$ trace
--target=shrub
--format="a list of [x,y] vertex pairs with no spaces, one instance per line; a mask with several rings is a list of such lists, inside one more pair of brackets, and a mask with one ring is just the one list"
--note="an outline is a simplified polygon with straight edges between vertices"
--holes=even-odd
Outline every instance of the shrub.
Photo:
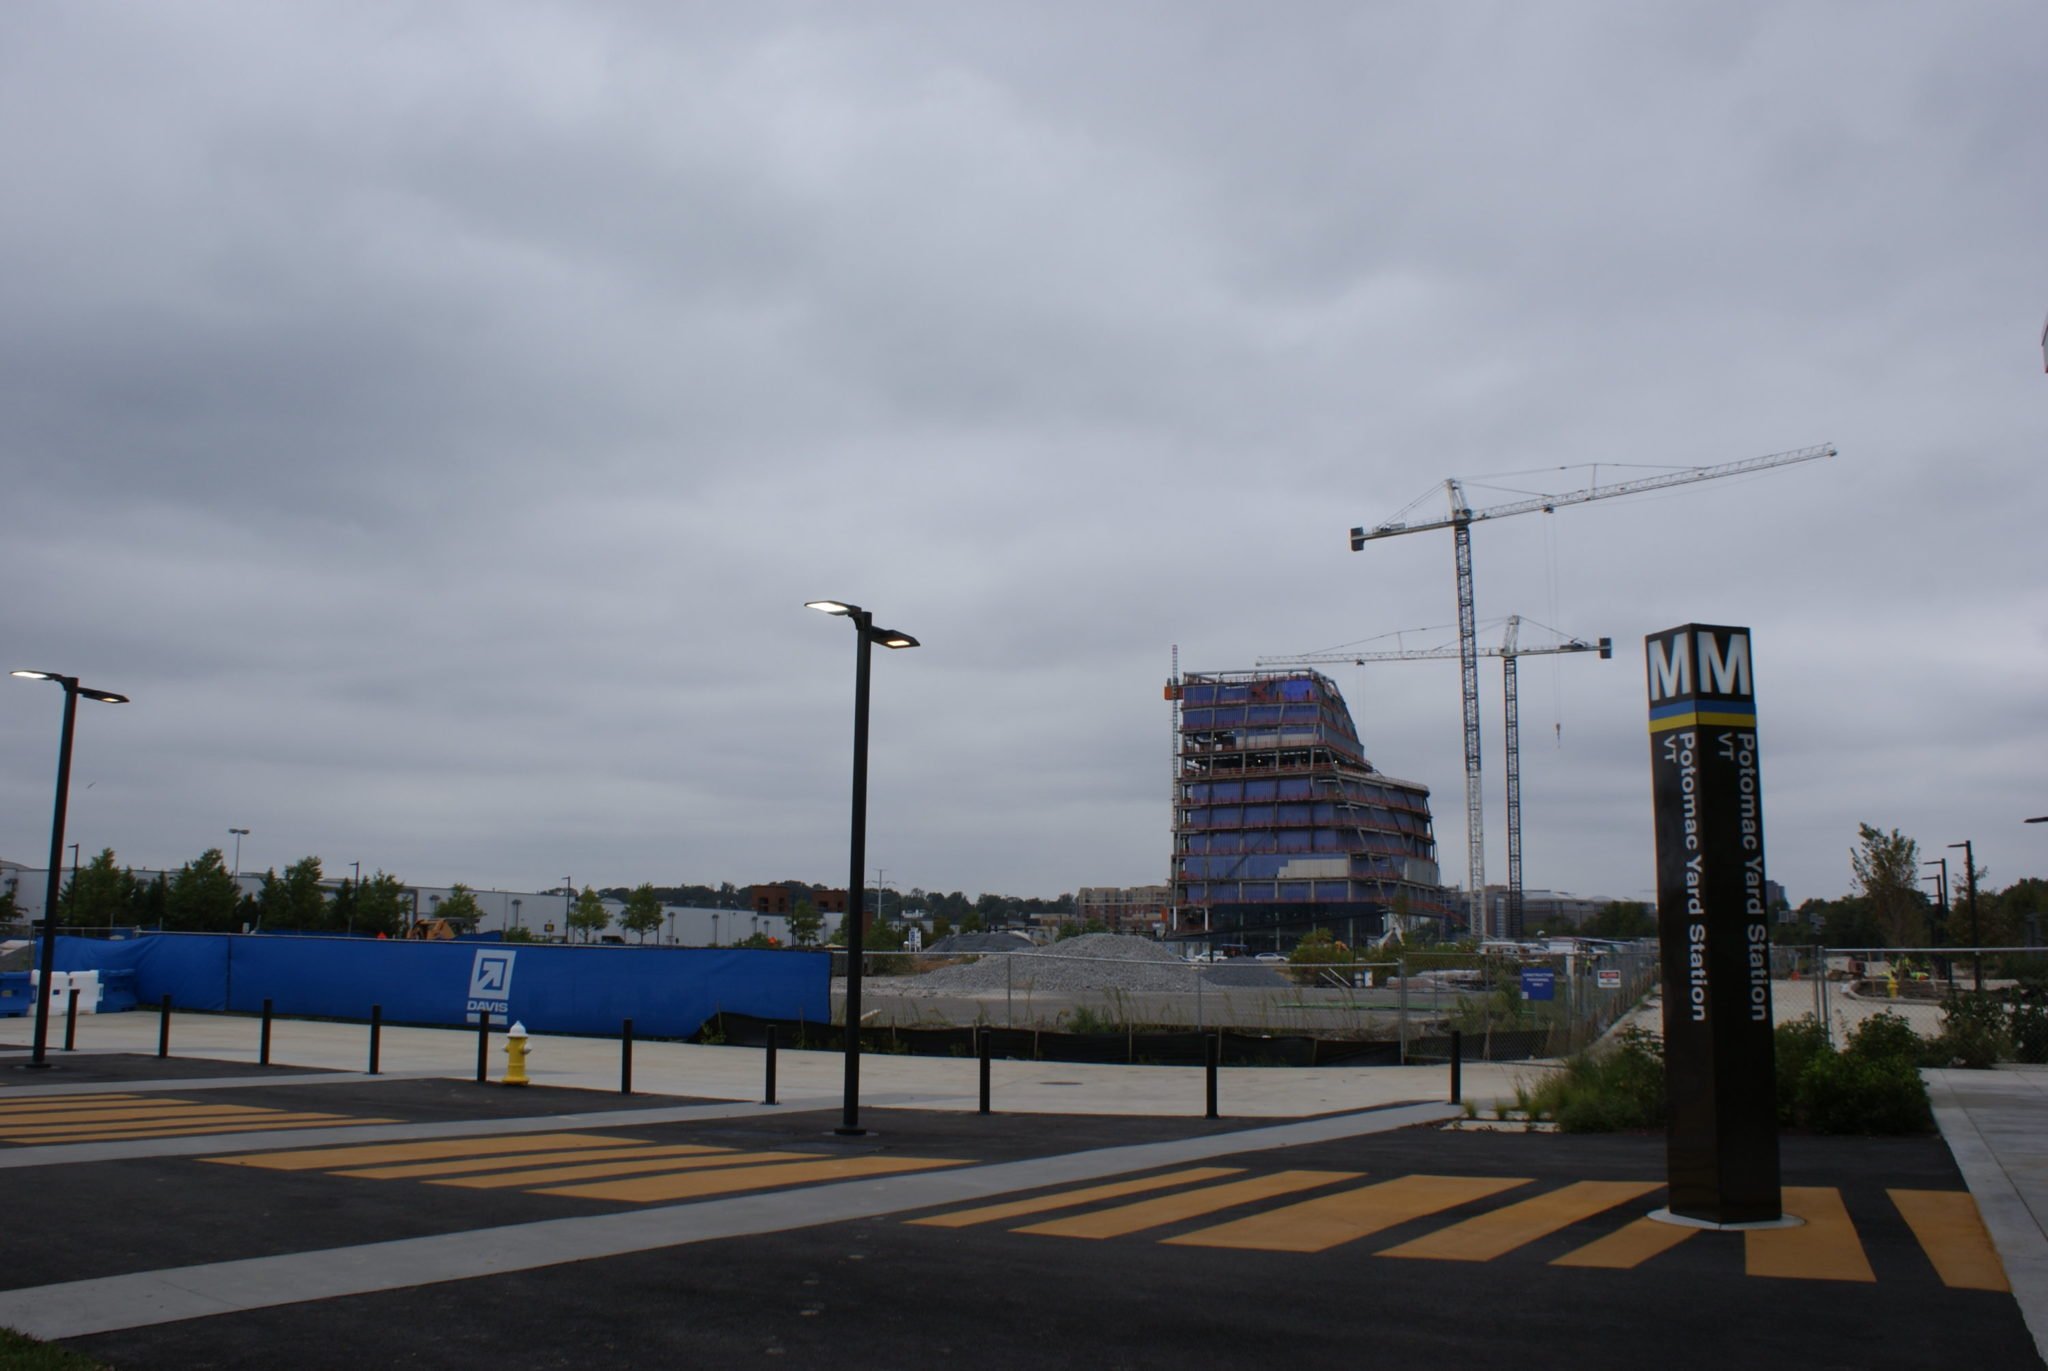
[[1849,1033],[1845,1050],[1850,1055],[1865,1059],[1896,1058],[1916,1063],[1924,1054],[1926,1047],[1908,1021],[1902,1016],[1887,1011],[1867,1018]]
[[1832,1053],[1825,1026],[1810,1013],[1777,1025],[1775,1029],[1775,1091],[1778,1123],[1782,1127],[1798,1123],[1798,1096],[1799,1084],[1809,1064],[1818,1057]]
[[2048,1063],[2048,1005],[2035,1000],[2024,1000],[2011,1008],[2010,1029],[2014,1059],[2022,1063],[2037,1064]]
[[1532,1116],[1554,1118],[1564,1132],[1601,1132],[1660,1127],[1668,1114],[1662,1041],[1638,1027],[1623,1028],[1609,1051],[1580,1053],[1567,1061],[1563,1069],[1540,1082],[1528,1095],[1528,1106]]
[[1998,999],[1988,996],[1951,995],[1944,1005],[1942,1031],[1930,1048],[1930,1059],[1939,1064],[1975,1069],[1988,1069],[1998,1061],[2012,1054],[2011,1027],[2005,1005]]
[[1798,1085],[1799,1113],[1808,1126],[1818,1132],[1832,1134],[1858,1133],[1893,1134],[1927,1131],[1933,1120],[1926,1089],[1911,1058],[1863,1055],[1853,1052],[1817,1056],[1806,1065]]

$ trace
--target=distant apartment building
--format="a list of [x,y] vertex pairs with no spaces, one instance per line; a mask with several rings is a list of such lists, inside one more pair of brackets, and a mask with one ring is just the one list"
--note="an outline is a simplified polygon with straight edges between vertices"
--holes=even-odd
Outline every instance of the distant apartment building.
[[[1580,896],[1561,891],[1526,889],[1522,892],[1522,930],[1530,935],[1539,932],[1553,933],[1580,927],[1616,901],[1610,896]],[[1482,893],[1489,928],[1506,928],[1508,916],[1508,887],[1489,884]]]
[[1172,887],[1163,884],[1131,887],[1083,887],[1077,892],[1075,917],[1084,926],[1092,921],[1098,921],[1115,933],[1148,934],[1164,931],[1172,908]]
[[748,888],[749,912],[765,915],[787,916],[793,913],[797,904],[807,902],[820,914],[844,914],[847,904],[847,892],[843,889],[816,888],[802,882],[791,881],[752,885]]

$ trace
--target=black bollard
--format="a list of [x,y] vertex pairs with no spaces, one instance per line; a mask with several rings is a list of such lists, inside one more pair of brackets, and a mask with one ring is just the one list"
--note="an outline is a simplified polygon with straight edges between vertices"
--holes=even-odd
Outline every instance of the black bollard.
[[764,1104],[773,1106],[778,1103],[776,1095],[777,1051],[777,1031],[775,1025],[769,1024],[766,1028],[765,1061],[765,1085]]
[[68,992],[64,1046],[63,1050],[67,1052],[74,1051],[79,997],[79,989],[74,984]]
[[1450,1035],[1450,1102],[1454,1105],[1462,1104],[1462,1032],[1453,1028]]
[[977,1029],[979,1068],[979,1112],[984,1115],[992,1113],[991,1084],[992,1030],[984,1025]]
[[380,1061],[381,1016],[381,1004],[373,1004],[371,1011],[368,1066],[368,1075],[379,1075]]
[[1206,1118],[1215,1119],[1220,1117],[1218,1103],[1218,1072],[1220,1064],[1222,1035],[1220,1031],[1205,1040],[1207,1089],[1207,1103]]
[[263,1002],[259,1048],[259,1064],[268,1066],[271,1058],[273,1001],[266,997]]
[[625,1018],[622,1024],[621,1049],[621,1070],[620,1091],[621,1095],[630,1095],[632,1091],[633,1033],[633,1019]]
[[157,1056],[161,1058],[167,1058],[168,1054],[170,1031],[170,1019],[172,1008],[172,995],[164,994],[161,1001],[159,1040]]
[[476,1083],[487,1083],[489,1062],[489,1044],[492,1013],[486,1010],[480,1012],[478,1023],[479,1033],[477,1054]]

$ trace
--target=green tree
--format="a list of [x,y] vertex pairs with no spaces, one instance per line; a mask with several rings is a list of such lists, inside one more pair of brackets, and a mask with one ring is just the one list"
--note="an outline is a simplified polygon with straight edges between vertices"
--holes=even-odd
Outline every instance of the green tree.
[[1859,822],[1859,847],[1852,851],[1852,870],[1886,947],[1914,947],[1926,945],[1925,898],[1920,889],[1920,866],[1917,843],[1895,829],[1886,833]]
[[130,921],[138,926],[160,928],[164,923],[168,902],[168,880],[164,872],[158,872],[154,878],[146,883],[137,880],[131,902]]
[[1326,928],[1317,928],[1304,936],[1289,955],[1289,974],[1298,984],[1309,985],[1327,982],[1330,977],[1342,975],[1332,968],[1354,961],[1351,949],[1338,939]]
[[611,921],[610,914],[595,889],[585,886],[567,917],[568,929],[573,932],[582,932],[584,942],[592,941]]
[[397,937],[402,932],[407,908],[407,889],[396,877],[379,870],[355,891],[348,910],[345,928],[358,935]]
[[186,863],[171,880],[166,895],[166,927],[182,931],[228,932],[237,929],[240,900],[239,886],[226,866],[223,854],[219,848],[210,848],[194,861]]
[[638,935],[640,941],[643,945],[647,935],[659,929],[663,916],[661,902],[652,883],[643,883],[632,890],[626,900],[620,923],[624,930]]
[[436,916],[457,925],[466,931],[473,930],[483,917],[483,911],[470,888],[461,883],[455,883],[447,896],[442,899],[435,910]]
[[0,923],[11,923],[19,920],[21,909],[16,899],[13,886],[0,891]]
[[531,943],[536,939],[532,930],[524,925],[520,925],[504,930],[504,941],[514,943]]
[[130,917],[137,882],[131,872],[117,865],[114,851],[109,848],[102,850],[90,863],[76,872],[60,894],[59,924],[80,927],[106,927]]
[[931,942],[951,935],[954,930],[951,920],[943,912],[931,916]]
[[1645,903],[1637,901],[1614,901],[1603,908],[1583,925],[1579,931],[1588,937],[1614,939],[1637,939],[1657,936],[1655,914]]
[[319,931],[327,926],[327,897],[322,885],[323,875],[319,857],[307,856],[289,866],[281,878],[274,870],[267,871],[257,897],[260,926],[279,931]]
[[819,941],[823,920],[815,906],[809,901],[798,901],[788,919],[791,941],[794,946],[814,946]]

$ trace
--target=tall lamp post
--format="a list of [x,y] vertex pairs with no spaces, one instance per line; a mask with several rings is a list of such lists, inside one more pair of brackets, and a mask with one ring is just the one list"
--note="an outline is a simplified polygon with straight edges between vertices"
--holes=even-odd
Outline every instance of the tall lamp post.
[[1973,975],[1974,991],[1980,995],[1983,989],[1981,958],[1982,937],[1978,914],[1976,875],[1971,841],[1948,844],[1949,848],[1961,848],[1965,851],[1966,874],[1966,887],[1971,919],[1971,935],[1973,948],[1978,950],[1973,952]]
[[899,631],[875,628],[872,614],[856,606],[835,600],[806,601],[806,607],[851,620],[856,631],[857,643],[849,872],[847,900],[847,983],[844,1041],[845,1056],[843,1118],[837,1134],[856,1137],[864,1132],[858,1125],[859,1065],[863,939],[865,841],[871,647],[877,642],[894,650],[919,647],[918,639]]
[[[1949,915],[1947,859],[1944,857],[1921,862],[1923,866],[1939,867],[1937,875],[1921,877],[1922,882],[1935,882],[1938,901],[1939,919],[1932,941],[1940,945],[1949,945],[1948,925]],[[1937,961],[1946,967],[1946,979],[1953,993],[1953,963],[1951,958],[1941,958]]]
[[77,699],[81,697],[114,704],[129,702],[127,696],[82,686],[77,678],[49,672],[16,669],[11,674],[19,678],[57,682],[65,691],[58,771],[56,781],[52,836],[40,958],[40,971],[30,1068],[47,1069],[47,1037],[55,954],[56,923]]

